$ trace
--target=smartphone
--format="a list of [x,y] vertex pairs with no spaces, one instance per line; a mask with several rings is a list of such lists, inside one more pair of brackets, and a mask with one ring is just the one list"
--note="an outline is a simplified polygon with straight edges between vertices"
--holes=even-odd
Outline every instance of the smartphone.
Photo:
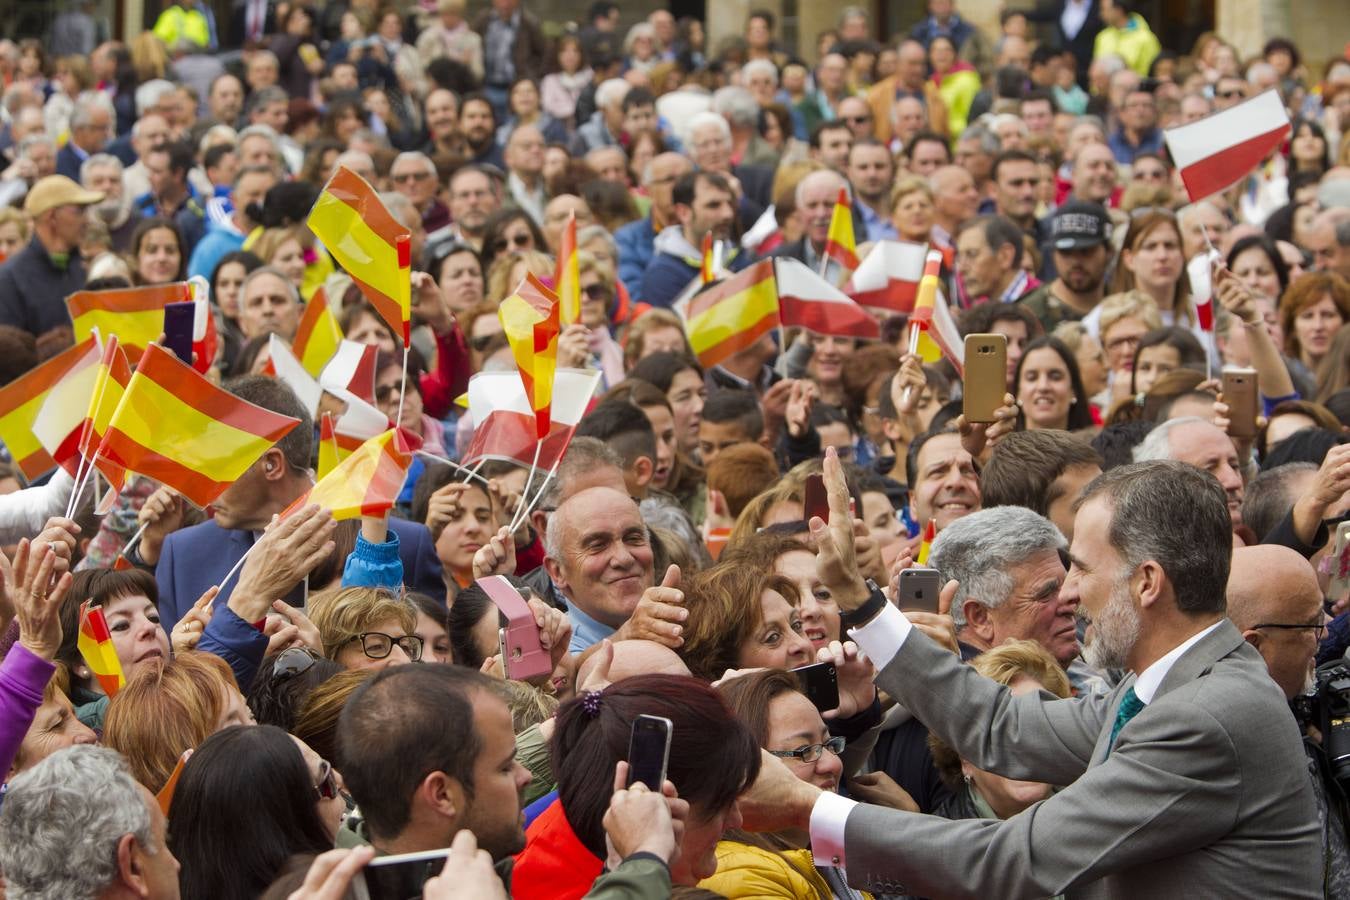
[[362,873],[367,895],[371,900],[405,900],[412,897],[421,897],[425,883],[429,879],[440,873],[450,852],[449,847],[441,849],[376,857],[367,864]]
[[477,583],[507,619],[507,625],[499,630],[499,644],[504,676],[509,679],[522,681],[549,675],[553,668],[551,656],[541,645],[534,615],[523,597],[505,576],[498,575],[480,579]]
[[1331,575],[1326,595],[1335,601],[1343,598],[1350,590],[1350,521],[1342,521],[1337,525],[1333,554],[1322,565],[1322,569]]
[[824,662],[800,667],[792,670],[798,677],[803,693],[821,713],[836,709],[839,705],[839,698],[836,667],[833,662]]
[[627,760],[629,764],[628,786],[641,782],[653,791],[659,793],[666,779],[667,769],[673,726],[669,719],[645,714],[636,717],[631,727],[629,751]]
[[164,346],[175,354],[178,358],[189,366],[193,364],[192,351],[195,314],[195,304],[191,301],[167,303],[164,308]]
[[808,524],[813,517],[818,517],[828,523],[829,519],[829,508],[827,491],[823,482],[823,474],[817,473],[806,477],[804,489],[804,517]]
[[1255,438],[1257,434],[1257,415],[1259,402],[1257,373],[1252,368],[1229,368],[1222,372],[1222,391],[1224,401],[1229,408],[1229,436],[1241,438]]
[[995,421],[995,412],[1002,407],[1008,384],[1007,363],[1007,338],[1003,334],[968,334],[965,339],[965,373],[963,393],[963,413],[968,423],[991,423]]
[[937,613],[939,597],[941,588],[940,575],[936,569],[915,567],[901,571],[899,578],[899,597],[898,606],[903,611],[911,611]]

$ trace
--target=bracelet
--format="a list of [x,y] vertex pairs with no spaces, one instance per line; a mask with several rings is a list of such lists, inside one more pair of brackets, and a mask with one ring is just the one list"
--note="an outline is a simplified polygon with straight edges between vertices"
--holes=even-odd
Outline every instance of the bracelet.
[[873,580],[869,578],[865,582],[870,591],[868,599],[856,609],[849,611],[840,611],[841,632],[863,626],[879,615],[888,603],[886,596]]

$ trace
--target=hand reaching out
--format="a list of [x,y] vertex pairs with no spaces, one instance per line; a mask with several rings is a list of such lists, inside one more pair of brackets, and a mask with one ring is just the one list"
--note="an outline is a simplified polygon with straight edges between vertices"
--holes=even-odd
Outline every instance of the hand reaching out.
[[512,538],[508,526],[503,526],[486,543],[475,552],[472,562],[472,573],[475,580],[494,575],[513,575],[517,566],[515,542]]
[[50,545],[39,545],[25,539],[20,541],[13,564],[0,570],[0,585],[14,610],[20,629],[19,642],[40,659],[53,660],[61,645],[63,633],[60,618],[61,606],[72,582],[72,575],[67,571],[53,581],[57,568],[57,554]]
[[849,497],[841,465],[834,448],[830,446],[826,453],[823,469],[823,476],[829,504],[829,522],[824,522],[817,516],[809,521],[810,534],[816,547],[816,575],[844,610],[851,610],[863,604],[869,594],[860,571],[855,551],[853,521],[849,511]]
[[671,565],[659,585],[647,589],[643,594],[633,614],[615,635],[614,640],[652,640],[676,650],[683,645],[683,623],[687,618],[688,612],[684,605],[684,594],[678,588],[681,576],[679,566]]
[[827,646],[817,650],[817,663],[832,662],[836,670],[840,706],[823,714],[826,719],[847,719],[865,710],[878,695],[874,682],[875,668],[853,641],[833,641]]
[[246,622],[254,622],[264,616],[274,600],[281,598],[316,566],[330,555],[335,547],[332,537],[336,524],[330,512],[312,504],[293,512],[284,520],[276,518],[252,549],[240,572],[238,584],[230,596],[229,607]]
[[165,538],[173,532],[183,527],[187,511],[187,503],[175,490],[162,484],[145,502],[138,516],[138,521],[145,529],[137,552],[144,562],[152,565],[158,561]]
[[816,397],[816,389],[814,384],[807,380],[797,380],[790,383],[789,395],[785,410],[785,421],[789,435],[795,438],[801,438],[810,427],[810,416]]
[[677,858],[689,809],[688,802],[679,798],[673,783],[665,780],[661,794],[654,793],[640,781],[628,787],[629,763],[620,760],[615,767],[614,790],[610,805],[602,819],[606,833],[610,867],[614,869],[623,860],[639,852],[651,853],[671,865]]
[[439,285],[428,273],[416,272],[412,276],[412,311],[430,327],[436,335],[443,335],[454,326],[454,316],[445,300]]
[[173,627],[170,633],[172,648],[175,654],[189,651],[195,648],[212,616],[212,604],[219,591],[219,587],[213,586],[206,590],[183,617]]
[[891,382],[891,398],[893,406],[899,415],[906,416],[914,414],[920,406],[923,392],[927,384],[921,357],[915,354],[907,354],[902,360],[900,368]]
[[958,430],[963,448],[975,459],[980,459],[986,448],[992,448],[1007,434],[1016,430],[1019,409],[1013,395],[1005,393],[1003,405],[994,413],[995,419],[993,423],[968,423],[963,415],[958,416],[955,423]]

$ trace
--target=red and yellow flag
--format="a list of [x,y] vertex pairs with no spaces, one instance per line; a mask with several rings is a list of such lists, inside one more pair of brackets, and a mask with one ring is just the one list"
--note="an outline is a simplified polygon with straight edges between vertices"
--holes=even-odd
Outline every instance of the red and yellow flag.
[[101,349],[95,336],[94,341],[72,364],[47,394],[32,424],[32,432],[58,465],[75,475],[80,465],[80,442],[87,408],[96,385]]
[[914,308],[910,316],[911,343],[926,363],[935,364],[945,355],[961,375],[964,371],[964,344],[958,328],[939,287],[939,275],[942,263],[942,254],[936,250],[929,250],[920,282]]
[[292,343],[292,351],[306,372],[316,378],[336,352],[343,338],[343,334],[334,315],[328,306],[324,289],[320,287],[307,303]]
[[522,382],[535,414],[538,440],[542,440],[550,433],[550,412],[554,377],[557,365],[557,344],[561,326],[558,297],[532,274],[528,274],[513,294],[504,300],[499,308],[499,316],[519,369]]
[[685,326],[690,345],[702,365],[708,367],[719,364],[736,353],[747,348],[780,324],[779,306],[773,259],[765,259],[693,296],[688,303]]
[[80,608],[80,621],[77,645],[79,652],[95,676],[104,693],[111,698],[125,685],[125,676],[110,635],[103,609],[98,606],[91,606],[91,601],[84,601]]
[[703,236],[701,251],[701,268],[700,273],[702,283],[706,284],[715,280],[716,275],[713,254],[714,240],[711,230]]
[[110,459],[93,455],[101,444],[113,414],[119,404],[130,381],[133,372],[116,336],[111,336],[104,348],[79,441],[79,452],[86,459],[93,458],[94,463],[115,489],[121,490],[125,482],[126,470]]
[[361,439],[339,432],[334,416],[329,412],[324,412],[321,418],[318,457],[317,475],[320,481],[363,444]]
[[287,512],[313,503],[332,512],[334,519],[339,521],[364,516],[380,516],[392,508],[404,483],[412,457],[398,431],[391,429],[368,440],[315,484],[313,488],[288,508]]
[[844,268],[851,272],[859,267],[853,226],[851,201],[847,187],[841,187],[833,211],[826,242],[825,255],[835,260]]
[[194,299],[191,285],[185,281],[170,284],[97,291],[81,291],[66,297],[66,304],[73,323],[76,341],[82,341],[90,336],[95,328],[103,338],[116,335],[130,359],[137,360],[144,348],[155,342],[164,329],[164,307],[169,303],[190,301]]
[[34,432],[33,425],[50,393],[72,369],[86,364],[90,351],[97,353],[97,340],[92,336],[41,364],[0,389],[0,436],[14,461],[27,479],[37,478],[55,466],[55,461]]
[[558,287],[558,294],[560,306],[560,322],[563,327],[580,321],[580,302],[579,265],[577,253],[575,213],[570,213],[560,241],[557,266],[554,282]]
[[398,222],[379,199],[374,189],[358,175],[344,167],[340,167],[325,186],[309,215],[308,225],[347,272],[379,313],[408,346],[410,337],[411,297],[411,232]]
[[199,506],[206,507],[268,449],[298,424],[299,420],[263,409],[217,387],[162,347],[148,346],[113,414],[97,453],[121,466],[165,483]]

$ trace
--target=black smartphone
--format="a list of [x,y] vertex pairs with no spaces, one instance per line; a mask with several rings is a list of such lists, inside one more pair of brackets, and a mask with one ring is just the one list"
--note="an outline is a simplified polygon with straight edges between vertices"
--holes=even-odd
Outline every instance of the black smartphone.
[[903,611],[913,611],[937,613],[941,585],[939,572],[931,568],[912,568],[901,571],[899,578],[899,591],[898,606]]
[[673,726],[668,718],[640,714],[632,723],[628,756],[629,769],[628,786],[641,782],[654,792],[660,792],[665,781]]
[[804,486],[804,519],[809,523],[813,517],[819,517],[828,524],[829,518],[829,507],[827,491],[823,483],[823,474],[818,473],[807,476]]
[[165,304],[164,310],[164,346],[171,351],[183,362],[190,366],[193,364],[192,351],[195,311],[195,304],[190,301]]
[[833,662],[825,662],[800,667],[792,670],[798,677],[803,693],[821,713],[836,709],[839,705],[839,698],[836,667]]
[[440,873],[450,852],[449,847],[442,849],[377,857],[371,860],[361,872],[370,900],[408,900],[412,898],[420,898],[426,881]]

